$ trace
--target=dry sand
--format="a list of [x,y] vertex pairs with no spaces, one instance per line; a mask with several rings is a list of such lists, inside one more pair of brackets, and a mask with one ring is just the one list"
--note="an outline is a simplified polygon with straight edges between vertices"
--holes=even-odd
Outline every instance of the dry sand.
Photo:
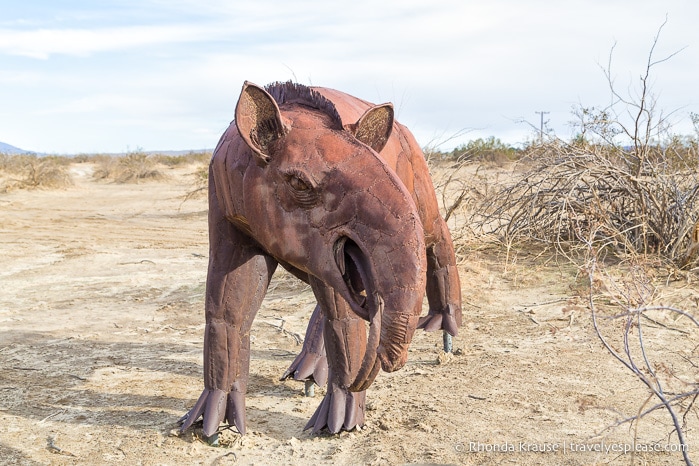
[[[636,414],[648,395],[639,382],[604,350],[594,333],[585,300],[579,297],[580,278],[574,267],[539,260],[522,253],[505,263],[498,249],[471,250],[461,268],[465,324],[454,343],[455,355],[443,355],[441,334],[417,331],[407,366],[394,374],[381,373],[367,395],[367,423],[363,430],[332,435],[312,435],[302,429],[325,393],[318,387],[315,398],[303,397],[303,383],[278,380],[297,352],[315,301],[309,287],[279,272],[253,326],[251,373],[247,402],[248,433],[242,438],[230,431],[223,432],[218,449],[203,442],[194,430],[178,436],[175,422],[192,406],[202,389],[203,296],[208,254],[205,198],[182,200],[191,187],[193,166],[168,170],[168,180],[125,185],[93,181],[90,163],[74,163],[70,170],[77,185],[65,190],[12,191],[0,197],[0,464],[493,464],[630,464],[633,455],[608,451],[570,451],[582,448],[600,449],[637,444],[677,443],[665,412],[641,420],[636,432],[627,425],[609,429],[617,420]],[[658,327],[655,333],[677,351],[695,348],[698,332]],[[633,458],[637,464],[680,464],[680,453],[640,453]],[[698,450],[696,412],[687,418],[690,449]]]

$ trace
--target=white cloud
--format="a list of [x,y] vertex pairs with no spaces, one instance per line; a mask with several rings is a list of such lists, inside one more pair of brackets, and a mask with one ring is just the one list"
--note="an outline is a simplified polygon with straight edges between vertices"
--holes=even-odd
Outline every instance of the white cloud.
[[171,25],[169,26],[141,26],[95,29],[52,29],[20,30],[0,29],[0,51],[6,54],[23,56],[41,59],[45,59],[54,54],[61,54],[85,57],[97,52],[134,48],[142,46],[158,44],[193,42],[207,40],[212,36],[206,28],[186,25]]

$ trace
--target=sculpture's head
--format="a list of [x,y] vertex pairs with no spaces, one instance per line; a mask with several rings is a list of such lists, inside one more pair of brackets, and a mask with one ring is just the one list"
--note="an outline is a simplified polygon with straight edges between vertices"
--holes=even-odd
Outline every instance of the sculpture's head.
[[[263,88],[246,82],[236,108],[235,122],[240,135],[257,162],[248,166],[243,178],[243,201],[247,226],[255,240],[273,256],[333,287],[349,304],[352,310],[371,323],[367,350],[352,390],[367,389],[380,369],[393,372],[403,366],[421,309],[425,287],[426,263],[423,230],[414,201],[400,180],[378,155],[390,136],[393,126],[393,107],[389,104],[372,107],[356,122],[344,126],[331,104],[308,88],[289,84],[270,90],[283,104],[279,105],[273,96]],[[304,98],[276,95],[284,92],[303,94]]]

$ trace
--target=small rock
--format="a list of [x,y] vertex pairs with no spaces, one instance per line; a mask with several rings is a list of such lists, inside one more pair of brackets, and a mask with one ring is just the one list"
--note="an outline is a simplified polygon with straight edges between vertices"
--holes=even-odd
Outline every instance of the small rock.
[[433,429],[432,428],[432,427],[424,423],[418,423],[416,427],[423,431],[427,433],[431,433]]
[[454,355],[451,353],[447,353],[443,351],[439,354],[439,355],[437,359],[437,363],[441,365],[448,364],[452,359]]

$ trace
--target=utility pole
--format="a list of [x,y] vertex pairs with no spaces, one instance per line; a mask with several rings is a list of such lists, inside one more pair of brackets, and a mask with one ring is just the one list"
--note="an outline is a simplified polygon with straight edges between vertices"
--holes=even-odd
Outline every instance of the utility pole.
[[544,116],[545,114],[549,114],[551,112],[545,111],[537,111],[534,113],[540,114],[540,144],[544,145],[543,144],[543,136],[544,120]]

